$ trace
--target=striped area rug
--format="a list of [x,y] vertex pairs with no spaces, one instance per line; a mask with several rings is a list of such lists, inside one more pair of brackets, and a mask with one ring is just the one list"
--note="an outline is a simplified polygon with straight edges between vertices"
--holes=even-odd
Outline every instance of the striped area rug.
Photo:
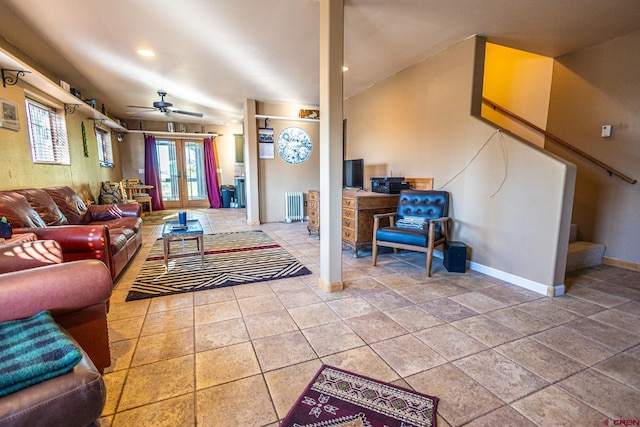
[[[250,231],[223,233],[204,235],[205,256],[203,268],[199,252],[169,259],[169,269],[165,272],[162,238],[156,241],[134,282],[125,301],[130,301],[161,296],[264,281],[276,280],[310,274],[312,273],[265,233],[259,230]],[[197,251],[195,239],[183,242],[175,241],[171,243],[172,255],[182,252],[193,252]]]

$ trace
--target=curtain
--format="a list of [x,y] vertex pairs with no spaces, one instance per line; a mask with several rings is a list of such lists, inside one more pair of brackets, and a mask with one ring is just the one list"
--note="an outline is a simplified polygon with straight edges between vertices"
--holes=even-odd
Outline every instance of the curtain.
[[212,208],[220,208],[222,204],[221,205],[220,191],[217,176],[217,165],[213,143],[213,138],[204,138],[205,171],[206,185],[211,209]]
[[147,191],[152,198],[152,202],[153,210],[164,210],[164,207],[161,195],[161,185],[158,167],[158,162],[155,136],[144,134],[145,161],[144,164],[144,180],[147,185],[153,186],[153,188]]

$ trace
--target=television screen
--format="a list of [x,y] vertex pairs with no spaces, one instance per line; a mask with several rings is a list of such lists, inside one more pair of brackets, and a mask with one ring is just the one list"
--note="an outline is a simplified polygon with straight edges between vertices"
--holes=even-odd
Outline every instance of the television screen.
[[343,169],[343,186],[349,188],[364,188],[364,164],[363,159],[353,159],[351,160],[344,160]]

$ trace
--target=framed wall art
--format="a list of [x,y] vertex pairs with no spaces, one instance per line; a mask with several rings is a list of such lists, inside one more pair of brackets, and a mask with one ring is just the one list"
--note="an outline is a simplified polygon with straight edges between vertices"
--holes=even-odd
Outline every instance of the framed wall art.
[[18,105],[14,102],[3,99],[0,98],[0,128],[4,128],[16,131],[20,129]]

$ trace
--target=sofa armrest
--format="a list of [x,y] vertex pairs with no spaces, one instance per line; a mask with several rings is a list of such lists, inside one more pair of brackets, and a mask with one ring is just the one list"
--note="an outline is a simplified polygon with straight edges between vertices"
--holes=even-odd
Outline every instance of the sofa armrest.
[[88,207],[88,211],[93,221],[105,221],[125,217],[141,217],[141,206],[137,203],[132,203],[130,204],[117,204],[95,205],[91,205]]
[[62,250],[59,244],[52,240],[37,240],[39,241],[17,243],[3,246],[0,246],[0,273],[4,273],[62,263]]
[[13,272],[0,274],[0,322],[29,317],[48,309],[54,317],[108,301],[112,291],[112,282],[109,270],[102,262],[94,260],[83,260]]

